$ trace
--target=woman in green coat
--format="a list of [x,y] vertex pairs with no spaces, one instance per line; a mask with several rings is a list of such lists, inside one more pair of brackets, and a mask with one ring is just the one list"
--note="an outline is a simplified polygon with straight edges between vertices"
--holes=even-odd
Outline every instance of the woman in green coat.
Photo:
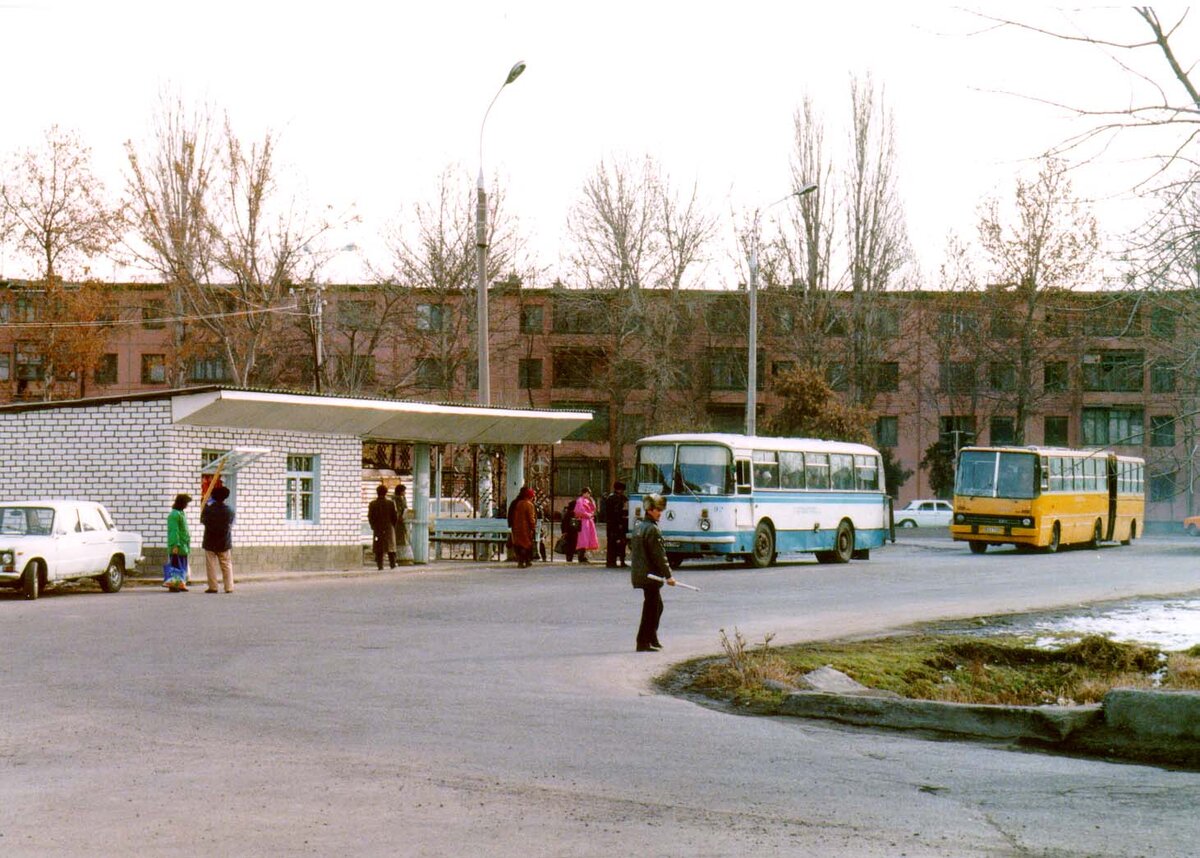
[[164,567],[164,584],[170,591],[186,591],[189,576],[188,561],[190,550],[190,534],[184,510],[192,498],[186,494],[178,494],[175,499],[167,520],[167,538],[168,560]]

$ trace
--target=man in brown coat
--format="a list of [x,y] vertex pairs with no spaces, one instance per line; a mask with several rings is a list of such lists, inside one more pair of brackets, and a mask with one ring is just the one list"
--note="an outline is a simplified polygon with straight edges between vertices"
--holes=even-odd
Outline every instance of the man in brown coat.
[[511,517],[512,541],[519,568],[531,567],[536,527],[536,511],[534,503],[535,492],[530,487],[523,487],[520,492]]
[[374,558],[378,569],[383,570],[383,557],[386,552],[392,569],[396,567],[396,553],[395,526],[397,519],[396,507],[392,501],[387,498],[387,487],[381,484],[376,488],[377,498],[368,505],[368,520],[372,530],[373,538],[372,542]]

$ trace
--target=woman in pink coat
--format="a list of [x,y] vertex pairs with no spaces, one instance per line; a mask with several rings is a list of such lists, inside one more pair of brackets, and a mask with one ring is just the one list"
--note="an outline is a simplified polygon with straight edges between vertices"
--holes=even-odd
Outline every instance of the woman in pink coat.
[[577,559],[581,564],[590,562],[586,555],[586,550],[594,550],[599,548],[598,537],[595,525],[595,519],[596,505],[589,487],[585,487],[575,503],[574,514],[579,523],[579,529],[576,540]]

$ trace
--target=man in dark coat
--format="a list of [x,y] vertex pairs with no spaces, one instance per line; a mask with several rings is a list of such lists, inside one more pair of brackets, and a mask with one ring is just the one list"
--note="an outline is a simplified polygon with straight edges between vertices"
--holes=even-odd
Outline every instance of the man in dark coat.
[[376,488],[377,498],[368,505],[368,519],[373,535],[373,554],[378,569],[383,570],[383,557],[386,552],[391,568],[396,568],[396,552],[395,529],[397,514],[395,503],[387,498],[387,487],[381,484]]
[[628,515],[626,487],[622,481],[614,482],[613,491],[603,500],[603,516],[606,523],[606,568],[625,567],[627,535],[627,519]]
[[223,581],[224,591],[231,594],[234,588],[232,560],[231,556],[232,542],[231,530],[235,519],[235,511],[225,503],[231,492],[225,485],[219,485],[211,492],[211,503],[205,504],[201,511],[200,521],[204,528],[202,547],[205,552],[207,583],[206,593],[217,593],[217,574],[219,568]]
[[642,589],[644,598],[641,619],[636,638],[636,651],[641,652],[662,650],[662,644],[658,641],[657,632],[663,609],[661,594],[662,582],[649,579],[648,575],[656,575],[672,587],[676,583],[669,566],[658,521],[666,504],[666,499],[660,495],[653,494],[643,497],[644,516],[637,523],[630,541],[631,555],[631,581],[634,588]]

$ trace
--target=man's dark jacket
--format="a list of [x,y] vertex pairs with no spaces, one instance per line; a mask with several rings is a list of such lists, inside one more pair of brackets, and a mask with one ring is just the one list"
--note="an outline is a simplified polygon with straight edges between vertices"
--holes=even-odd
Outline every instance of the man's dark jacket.
[[637,522],[630,541],[631,553],[631,580],[633,588],[662,587],[661,582],[648,580],[646,575],[653,574],[665,579],[673,577],[666,555],[661,532],[657,524],[648,518],[643,518]]
[[235,518],[235,511],[222,501],[215,501],[202,509],[200,519],[204,529],[202,548],[207,551],[218,552],[230,551],[232,547],[231,529]]

